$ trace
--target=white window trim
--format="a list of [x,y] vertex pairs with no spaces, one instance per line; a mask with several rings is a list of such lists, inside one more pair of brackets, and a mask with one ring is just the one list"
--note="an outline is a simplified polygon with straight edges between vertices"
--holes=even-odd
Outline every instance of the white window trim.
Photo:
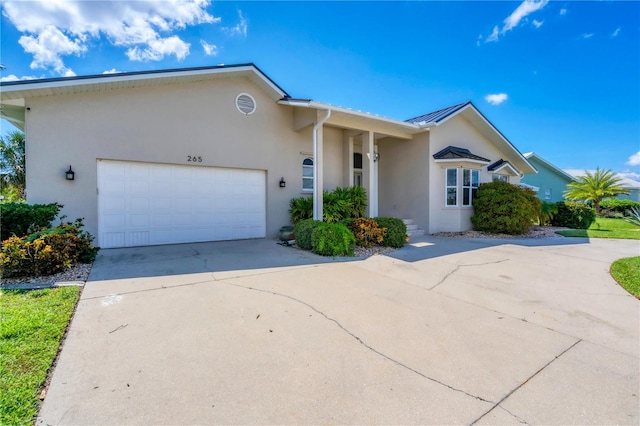
[[[459,192],[458,184],[459,178],[458,168],[445,168],[445,185],[444,200],[444,204],[446,208],[455,208],[459,206],[458,198]],[[453,188],[456,190],[455,205],[448,205],[448,189]],[[448,174],[449,170],[454,170],[456,173],[456,182],[455,186],[448,185]]]
[[[305,193],[313,193],[314,189],[313,185],[314,181],[314,177],[313,173],[314,169],[313,162],[314,161],[313,157],[309,156],[305,156],[302,163],[302,192]],[[307,168],[311,169],[312,173],[310,177],[308,177],[304,176],[304,170]],[[304,187],[304,183],[307,179],[311,181],[311,188],[306,188]],[[309,165],[305,165],[304,162],[307,160],[311,160],[313,164]]]
[[[479,170],[475,169],[463,168],[462,179],[460,187],[462,191],[461,192],[463,200],[462,201],[462,207],[468,208],[472,207],[473,195],[473,189],[477,189],[479,186]],[[470,175],[470,185],[464,185],[464,175],[465,171],[469,171]],[[464,189],[469,189],[469,197],[468,204],[465,204],[464,193]],[[474,181],[473,177],[474,173],[477,173],[478,179],[477,178],[478,186],[473,186],[473,181]]]

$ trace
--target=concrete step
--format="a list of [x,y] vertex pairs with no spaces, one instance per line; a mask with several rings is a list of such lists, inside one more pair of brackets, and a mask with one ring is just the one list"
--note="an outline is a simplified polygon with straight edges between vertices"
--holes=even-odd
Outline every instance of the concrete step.
[[407,228],[407,233],[410,237],[417,236],[421,236],[426,234],[425,230],[419,229],[418,224],[414,224],[414,221],[411,219],[402,219],[405,224]]
[[406,224],[407,231],[416,230],[418,230],[419,229],[417,224]]
[[406,224],[404,225],[409,225],[413,224],[413,220],[411,219],[402,219],[402,221]]
[[421,236],[425,235],[425,231],[421,229],[416,229],[414,230],[407,230],[407,234],[411,237],[416,236]]

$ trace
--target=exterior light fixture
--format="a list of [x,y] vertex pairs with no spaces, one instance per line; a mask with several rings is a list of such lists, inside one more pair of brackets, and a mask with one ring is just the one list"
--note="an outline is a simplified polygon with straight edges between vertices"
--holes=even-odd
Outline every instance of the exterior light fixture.
[[286,187],[286,183],[284,179],[284,178],[283,176],[279,182],[279,187],[283,188]]
[[71,164],[69,167],[69,170],[65,172],[65,176],[67,180],[74,180],[75,178],[75,173],[72,169]]

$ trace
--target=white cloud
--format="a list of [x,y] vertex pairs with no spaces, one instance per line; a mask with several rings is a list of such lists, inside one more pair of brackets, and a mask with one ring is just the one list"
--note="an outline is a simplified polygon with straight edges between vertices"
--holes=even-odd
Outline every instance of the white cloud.
[[539,21],[534,19],[532,22],[532,23],[536,28],[540,28],[543,25],[544,21]]
[[585,39],[591,39],[589,38],[593,37],[594,33],[583,33],[580,37],[580,38]]
[[508,99],[508,95],[504,93],[499,93],[497,94],[492,94],[486,95],[484,99],[489,103],[493,105],[499,105],[504,102]]
[[233,35],[238,35],[246,37],[247,33],[248,25],[246,20],[243,15],[241,10],[238,10],[239,20],[238,24],[232,27],[225,27],[222,29],[228,33],[228,34]]
[[206,40],[201,40],[200,42],[206,55],[209,56],[216,56],[218,53],[218,47],[214,44],[210,44],[205,41]]
[[631,166],[640,166],[640,151],[638,151],[638,152],[630,156],[625,164]]
[[3,15],[23,34],[19,42],[26,52],[33,55],[32,68],[52,68],[63,76],[71,71],[64,65],[63,57],[70,55],[83,55],[95,41],[104,36],[112,45],[125,48],[127,56],[133,60],[159,60],[172,54],[182,60],[189,52],[189,44],[171,33],[194,25],[220,22],[220,18],[214,17],[205,10],[211,4],[211,0],[133,1],[100,1],[44,0],[22,1],[10,0],[3,2]]
[[612,38],[614,38],[618,36],[621,30],[621,27],[619,27],[614,30],[614,31],[611,35]]
[[619,175],[625,178],[630,179],[637,181],[640,181],[640,173],[628,170],[626,171],[625,171],[617,173]]
[[114,68],[113,68],[109,70],[105,70],[102,74],[114,74],[122,72]]
[[562,15],[566,15],[567,11],[567,9],[565,8],[561,8],[559,14]]
[[498,41],[500,35],[504,35],[509,31],[519,25],[521,21],[531,14],[545,7],[549,2],[549,0],[524,0],[508,17],[504,19],[502,30],[495,26],[491,35],[486,38],[484,42],[489,42]]
[[18,77],[14,74],[10,74],[10,75],[0,78],[0,82],[20,81],[23,80],[31,80],[36,79],[39,77],[31,76],[26,76]]

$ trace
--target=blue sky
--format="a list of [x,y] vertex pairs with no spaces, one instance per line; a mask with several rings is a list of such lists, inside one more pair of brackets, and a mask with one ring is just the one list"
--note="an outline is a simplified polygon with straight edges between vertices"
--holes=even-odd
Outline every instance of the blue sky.
[[[292,96],[311,99],[397,119],[406,119],[470,99],[522,152],[533,151],[561,168],[586,169],[607,168],[640,181],[640,1],[573,1],[365,2],[248,2],[195,0],[116,2],[35,0],[2,2],[0,61],[6,68],[2,73],[3,80],[81,75],[253,62]],[[13,129],[6,121],[2,121],[2,135]]]

